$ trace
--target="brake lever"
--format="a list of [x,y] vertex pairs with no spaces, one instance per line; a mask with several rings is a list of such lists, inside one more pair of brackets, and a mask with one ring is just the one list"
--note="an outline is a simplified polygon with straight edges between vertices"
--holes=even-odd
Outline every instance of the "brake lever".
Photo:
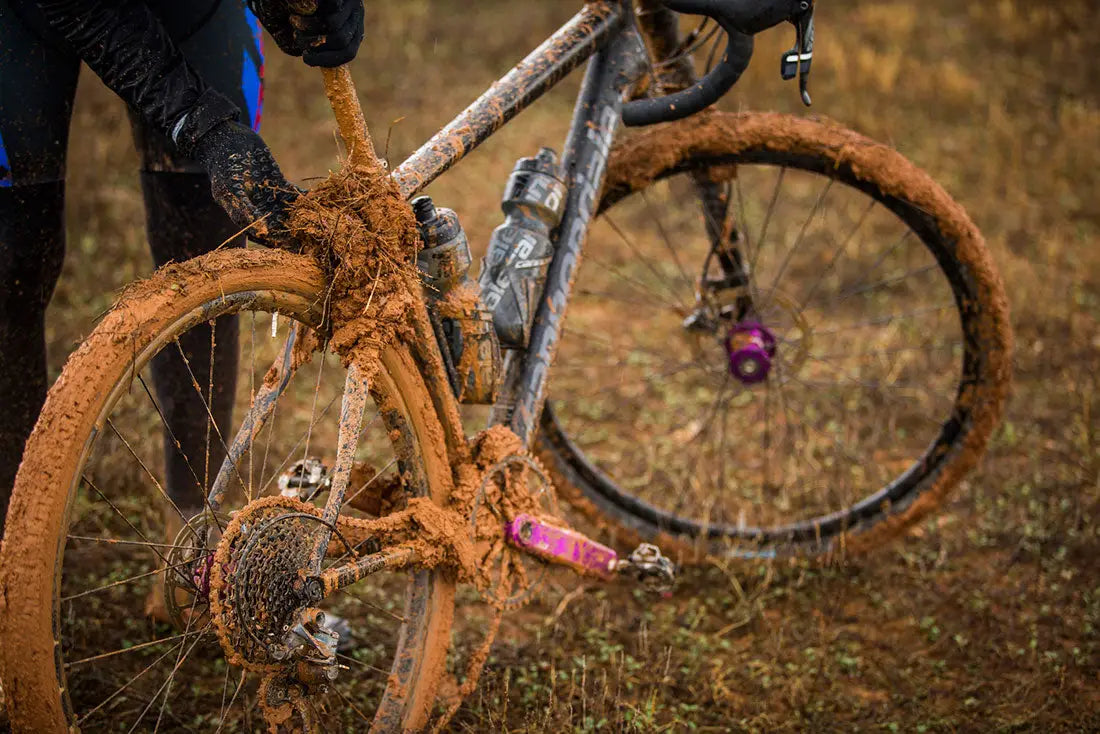
[[801,100],[805,106],[809,107],[812,103],[808,90],[808,80],[813,56],[814,36],[814,8],[812,0],[806,0],[801,3],[803,10],[802,14],[790,19],[796,30],[795,47],[781,55],[781,75],[784,80],[790,80],[798,76]]

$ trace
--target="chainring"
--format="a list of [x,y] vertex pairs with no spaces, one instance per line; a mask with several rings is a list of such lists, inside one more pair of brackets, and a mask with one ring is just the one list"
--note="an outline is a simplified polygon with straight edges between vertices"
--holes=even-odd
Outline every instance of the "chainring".
[[480,565],[488,573],[488,584],[479,590],[484,600],[491,605],[507,610],[515,609],[527,603],[541,584],[548,570],[547,564],[505,542],[501,529],[520,511],[550,517],[558,517],[559,507],[553,486],[545,470],[536,458],[524,452],[509,454],[485,470],[469,514],[469,528],[475,543],[482,551]]

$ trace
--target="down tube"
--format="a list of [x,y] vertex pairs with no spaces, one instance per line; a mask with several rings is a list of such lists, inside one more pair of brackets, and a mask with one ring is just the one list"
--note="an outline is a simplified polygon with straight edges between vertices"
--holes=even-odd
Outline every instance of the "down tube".
[[555,253],[549,271],[545,289],[537,310],[530,343],[525,357],[517,402],[511,420],[511,428],[526,444],[531,442],[542,408],[548,374],[558,346],[567,305],[586,236],[605,177],[609,150],[620,120],[623,89],[637,78],[646,61],[645,49],[634,27],[630,24],[590,60],[574,113],[573,123],[565,145],[564,162],[569,190],[566,210],[558,230]]

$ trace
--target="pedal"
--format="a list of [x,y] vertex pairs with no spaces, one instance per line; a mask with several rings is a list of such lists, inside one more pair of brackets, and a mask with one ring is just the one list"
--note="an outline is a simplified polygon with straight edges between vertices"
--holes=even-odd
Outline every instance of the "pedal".
[[669,592],[675,584],[675,565],[668,557],[664,556],[656,545],[646,543],[642,543],[624,560],[619,561],[614,568],[617,574],[631,576],[643,585],[647,590],[657,593]]
[[560,526],[528,514],[519,514],[506,526],[506,537],[511,544],[549,562],[569,567],[578,572],[598,577],[608,581],[618,577],[630,577],[638,581],[648,590],[660,593],[669,591],[675,583],[675,566],[670,559],[662,555],[657,546],[643,543],[623,560],[614,550],[570,528]]

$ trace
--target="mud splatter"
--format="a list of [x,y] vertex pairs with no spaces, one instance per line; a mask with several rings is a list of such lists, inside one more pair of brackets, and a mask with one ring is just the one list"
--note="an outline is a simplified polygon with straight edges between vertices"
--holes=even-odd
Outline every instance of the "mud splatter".
[[316,258],[330,276],[326,305],[332,329],[329,347],[343,359],[345,366],[354,361],[369,374],[375,370],[382,350],[400,336],[411,337],[408,313],[421,296],[415,262],[420,240],[412,210],[384,170],[344,167],[299,198],[292,210],[289,227],[303,252]]

